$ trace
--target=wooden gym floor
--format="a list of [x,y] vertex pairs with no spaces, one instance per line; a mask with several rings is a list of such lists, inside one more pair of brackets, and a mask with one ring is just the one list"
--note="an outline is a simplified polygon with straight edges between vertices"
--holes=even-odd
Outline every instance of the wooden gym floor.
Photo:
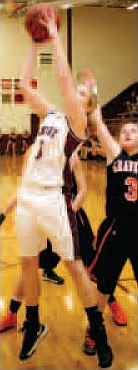
[[[36,353],[28,360],[22,363],[18,359],[18,354],[21,346],[22,334],[17,333],[16,329],[1,334],[1,370],[25,369],[74,370],[78,369],[83,370],[98,369],[97,360],[96,356],[92,357],[87,356],[82,352],[82,348],[86,324],[86,317],[84,313],[82,305],[76,294],[75,287],[62,262],[61,262],[55,271],[65,278],[65,285],[59,286],[46,282],[42,282],[42,291],[40,303],[42,322],[47,324],[48,328],[48,335],[38,346]],[[128,316],[128,323],[127,327],[117,327],[113,321],[108,307],[106,307],[105,313],[105,317],[109,339],[113,349],[115,358],[111,369],[137,369],[137,287],[133,277],[131,267],[128,262],[122,273],[116,292],[116,296],[126,311]],[[1,295],[0,306],[1,316],[5,313],[16,282],[17,275],[20,268],[20,264],[18,256],[18,249],[14,224],[14,212],[8,215],[1,229],[1,255],[0,259],[1,269]],[[95,232],[104,215],[106,176],[106,171],[105,164],[101,162],[89,161],[82,164],[87,174],[88,184],[88,193],[84,205],[92,225]],[[15,195],[20,180],[23,157],[11,157],[3,156],[1,159],[1,210],[6,205],[7,201]],[[25,316],[24,304],[19,312],[18,319],[18,325],[20,326]],[[41,269],[40,271],[40,280],[41,278]]]

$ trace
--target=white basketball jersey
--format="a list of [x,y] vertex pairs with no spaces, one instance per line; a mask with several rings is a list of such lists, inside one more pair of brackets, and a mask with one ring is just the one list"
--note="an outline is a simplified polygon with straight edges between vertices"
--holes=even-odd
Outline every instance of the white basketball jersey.
[[47,115],[41,124],[34,145],[33,143],[31,153],[29,159],[28,158],[26,169],[22,181],[23,186],[45,187],[50,186],[55,187],[63,185],[63,172],[66,160],[64,152],[65,145],[68,131],[69,131],[66,118],[61,113],[54,111],[50,111]]

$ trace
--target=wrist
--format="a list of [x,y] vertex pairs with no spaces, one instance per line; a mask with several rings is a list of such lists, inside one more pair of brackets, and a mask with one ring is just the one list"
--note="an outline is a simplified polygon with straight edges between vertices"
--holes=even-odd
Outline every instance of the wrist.
[[59,37],[57,31],[56,34],[55,32],[53,36],[50,37],[52,37],[52,41],[55,45],[56,46],[59,41]]

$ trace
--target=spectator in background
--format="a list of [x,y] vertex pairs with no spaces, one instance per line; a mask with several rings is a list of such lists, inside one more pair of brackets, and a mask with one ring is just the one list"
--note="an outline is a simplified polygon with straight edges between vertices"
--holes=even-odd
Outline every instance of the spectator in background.
[[10,152],[11,149],[12,151],[12,153],[15,157],[16,153],[16,145],[17,137],[15,128],[12,128],[11,130],[11,134],[9,135],[6,149],[6,154],[9,154]]
[[137,94],[135,90],[132,90],[131,93],[130,100],[129,98],[126,102],[126,106],[127,110],[130,114],[137,113],[138,111],[138,98]]
[[24,132],[22,136],[22,154],[26,154],[25,153],[28,148],[29,144],[29,135],[28,130],[24,130]]
[[2,140],[3,134],[2,133],[2,129],[0,127],[0,155],[2,155]]
[[136,95],[136,91],[134,90],[132,90],[131,95],[131,99],[130,100],[131,104],[131,108],[132,112],[136,112],[138,109],[137,102],[138,104],[138,96]]
[[126,107],[128,112],[131,112],[131,103],[128,99],[126,102]]

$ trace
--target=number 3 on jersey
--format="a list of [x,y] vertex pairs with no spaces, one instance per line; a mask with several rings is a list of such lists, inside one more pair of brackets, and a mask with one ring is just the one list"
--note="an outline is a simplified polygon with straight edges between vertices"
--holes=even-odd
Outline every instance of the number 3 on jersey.
[[137,199],[138,186],[138,182],[136,178],[128,177],[125,181],[125,185],[129,186],[128,187],[128,192],[127,192],[124,194],[126,199],[129,201],[136,201]]

